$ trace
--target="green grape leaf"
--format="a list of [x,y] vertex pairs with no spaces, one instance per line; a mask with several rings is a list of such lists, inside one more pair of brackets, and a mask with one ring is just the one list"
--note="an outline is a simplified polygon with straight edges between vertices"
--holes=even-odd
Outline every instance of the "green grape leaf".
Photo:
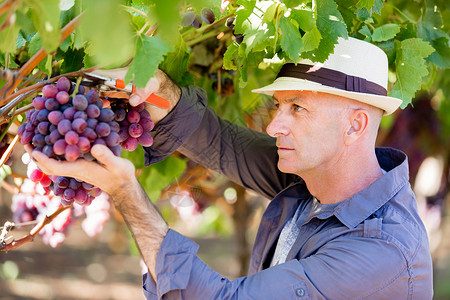
[[358,9],[362,9],[364,7],[368,9],[366,10],[369,10],[374,6],[375,0],[359,0],[356,5],[356,6]]
[[305,52],[302,55],[303,58],[307,58],[313,61],[324,62],[328,57],[334,50],[334,46],[337,42],[338,37],[348,38],[347,28],[340,13],[337,9],[337,4],[332,0],[325,0],[317,2],[317,27],[321,34],[322,38],[317,49],[313,51]]
[[161,63],[160,68],[167,74],[179,85],[185,85],[183,81],[186,79],[186,73],[188,69],[188,62],[190,57],[189,50],[184,40],[180,37],[176,46],[175,47],[176,51],[169,52],[165,57],[163,62]]
[[[20,26],[16,23],[12,24],[11,24],[0,31],[0,51],[4,53],[15,53],[16,51],[16,42],[17,44],[20,28]],[[4,18],[0,18],[0,24],[4,22]]]
[[225,69],[230,70],[237,70],[237,66],[236,61],[238,57],[237,55],[239,47],[239,46],[236,42],[232,42],[227,48],[226,52],[224,53],[223,66]]
[[256,5],[256,0],[239,0],[237,3],[242,6],[241,7],[240,9],[236,11],[235,25],[234,29],[235,33],[241,34],[245,33],[246,28],[249,26],[248,20],[247,20],[253,12],[254,9]]
[[291,13],[290,18],[291,18],[296,21],[298,25],[303,31],[307,33],[309,30],[313,30],[314,27],[316,27],[316,21],[314,18],[314,13],[312,10],[308,9],[295,9],[297,10],[292,10]]
[[376,42],[386,41],[392,39],[396,36],[396,34],[400,32],[400,26],[397,24],[386,24],[374,29],[372,36],[372,40]]
[[417,32],[418,36],[424,40],[429,42],[433,47],[436,51],[429,56],[427,60],[429,60],[433,63],[438,67],[443,68],[450,68],[450,50],[449,43],[450,37],[446,33],[441,30],[436,28],[431,24],[423,22],[420,20],[417,25]]
[[425,58],[429,56],[435,50],[428,43],[418,38],[411,39],[408,39],[400,42],[396,41],[396,68],[397,80],[394,85],[390,94],[391,97],[395,97],[403,100],[401,107],[404,108],[410,103],[416,91],[420,89],[422,81],[422,78],[428,74],[427,68],[425,62]]
[[167,43],[158,36],[154,37],[141,36],[138,40],[138,43],[136,51],[136,55],[133,60],[125,77],[125,81],[128,82],[132,79],[137,88],[143,88],[154,74],[159,65],[162,61],[164,56],[169,52],[174,50],[173,46]]
[[280,28],[282,33],[281,38],[281,45],[282,49],[286,52],[290,60],[295,63],[297,62],[303,47],[302,37],[301,36],[299,30],[287,17],[281,16],[280,21]]
[[273,4],[269,6],[263,14],[262,23],[273,23],[275,16],[275,14],[279,5],[279,3],[273,3]]
[[368,42],[370,42],[372,38],[372,34],[370,30],[367,25],[365,25],[359,30],[359,34],[360,33],[366,37],[364,40]]
[[186,168],[187,161],[186,160],[171,156],[170,156],[162,161],[154,164],[149,167],[145,168],[144,171],[139,178],[139,180],[149,197],[152,201],[156,201],[160,197],[162,190],[172,183],[176,181],[177,178],[179,178]]
[[25,3],[31,8],[32,18],[34,24],[37,29],[42,41],[42,44],[47,53],[49,53],[57,49],[59,45],[61,36],[60,29],[60,16],[61,12],[59,8],[60,0],[26,0]]
[[317,48],[319,45],[322,38],[320,32],[316,26],[314,26],[311,30],[307,31],[302,38],[303,46],[303,51],[311,51]]
[[[99,64],[104,66],[119,65],[129,60],[133,53],[136,37],[135,33],[132,33],[128,14],[122,9],[120,0],[97,0],[95,1],[87,1],[81,2],[86,6],[86,10],[81,20],[74,44],[76,48],[82,46],[85,41],[89,42],[88,50],[86,50],[93,64]],[[106,18],[100,16],[108,16]]]

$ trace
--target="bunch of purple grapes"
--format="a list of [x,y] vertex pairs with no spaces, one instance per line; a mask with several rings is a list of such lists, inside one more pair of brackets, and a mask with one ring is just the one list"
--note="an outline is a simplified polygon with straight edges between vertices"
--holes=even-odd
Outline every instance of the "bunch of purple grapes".
[[[85,94],[84,86],[78,86],[78,92],[72,97],[74,87],[69,79],[61,76],[55,85],[49,84],[44,86],[42,90],[43,95],[35,97],[32,102],[35,109],[26,112],[27,121],[19,127],[18,133],[21,137],[21,144],[31,144],[37,150],[42,152],[49,157],[59,160],[74,161],[80,157],[90,161],[95,159],[90,152],[92,145],[101,144],[108,146],[115,155],[120,156],[122,150],[119,144],[119,125],[114,119],[116,114],[109,108],[103,108],[103,102],[96,91],[92,89]],[[49,186],[57,196],[61,196],[61,203],[66,206],[72,205],[74,201],[81,205],[89,205],[100,191],[89,184],[71,178],[52,176],[53,183]]]
[[201,11],[201,15],[196,14],[194,11],[188,11],[182,16],[181,20],[181,24],[184,28],[185,27],[191,26],[197,29],[201,27],[203,22],[207,24],[213,24],[215,20],[215,16],[213,12],[210,8],[208,8],[204,7]]
[[119,123],[120,129],[118,130],[119,142],[124,150],[131,151],[135,150],[139,144],[145,147],[150,147],[153,143],[153,138],[149,132],[154,128],[154,123],[151,119],[149,112],[145,108],[145,103],[142,103],[137,106],[131,106],[128,102],[118,99],[117,101],[111,102],[111,107],[114,112],[114,120]]

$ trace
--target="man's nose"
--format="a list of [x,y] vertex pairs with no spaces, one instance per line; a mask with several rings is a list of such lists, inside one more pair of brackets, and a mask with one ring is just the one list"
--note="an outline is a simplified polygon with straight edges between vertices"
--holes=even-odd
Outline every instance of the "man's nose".
[[282,135],[286,135],[289,133],[289,129],[286,125],[286,122],[285,117],[282,111],[278,110],[275,114],[274,117],[267,127],[266,131],[270,136],[275,137]]

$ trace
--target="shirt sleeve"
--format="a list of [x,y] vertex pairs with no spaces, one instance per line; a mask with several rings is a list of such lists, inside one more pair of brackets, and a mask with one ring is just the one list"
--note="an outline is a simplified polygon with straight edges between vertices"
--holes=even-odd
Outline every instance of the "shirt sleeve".
[[173,110],[163,119],[159,123],[152,132],[154,139],[154,144],[150,147],[145,148],[146,165],[158,162],[177,150],[194,161],[208,168],[219,172],[238,184],[255,191],[267,197],[272,198],[291,183],[299,179],[297,175],[281,173],[277,167],[278,157],[275,139],[266,134],[240,126],[220,118],[206,103],[206,94],[203,89],[194,86],[182,87],[182,94],[180,100]]
[[375,295],[390,299],[406,299],[408,294],[408,283],[407,265],[401,251],[394,245],[382,240],[361,238],[344,238],[327,244],[317,253],[301,260],[292,260],[264,270],[248,277],[241,277],[233,280],[229,280],[212,270],[196,256],[198,247],[195,243],[170,229],[158,253],[156,265],[157,282],[156,286],[148,275],[144,275],[144,293],[148,299],[360,299],[369,298]]

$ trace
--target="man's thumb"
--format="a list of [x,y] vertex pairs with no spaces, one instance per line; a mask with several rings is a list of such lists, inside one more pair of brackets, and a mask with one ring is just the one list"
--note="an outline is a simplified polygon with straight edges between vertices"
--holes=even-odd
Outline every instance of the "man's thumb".
[[106,166],[111,166],[117,163],[116,161],[117,157],[114,154],[107,146],[99,144],[95,145],[91,148],[91,153],[96,160],[102,164]]

